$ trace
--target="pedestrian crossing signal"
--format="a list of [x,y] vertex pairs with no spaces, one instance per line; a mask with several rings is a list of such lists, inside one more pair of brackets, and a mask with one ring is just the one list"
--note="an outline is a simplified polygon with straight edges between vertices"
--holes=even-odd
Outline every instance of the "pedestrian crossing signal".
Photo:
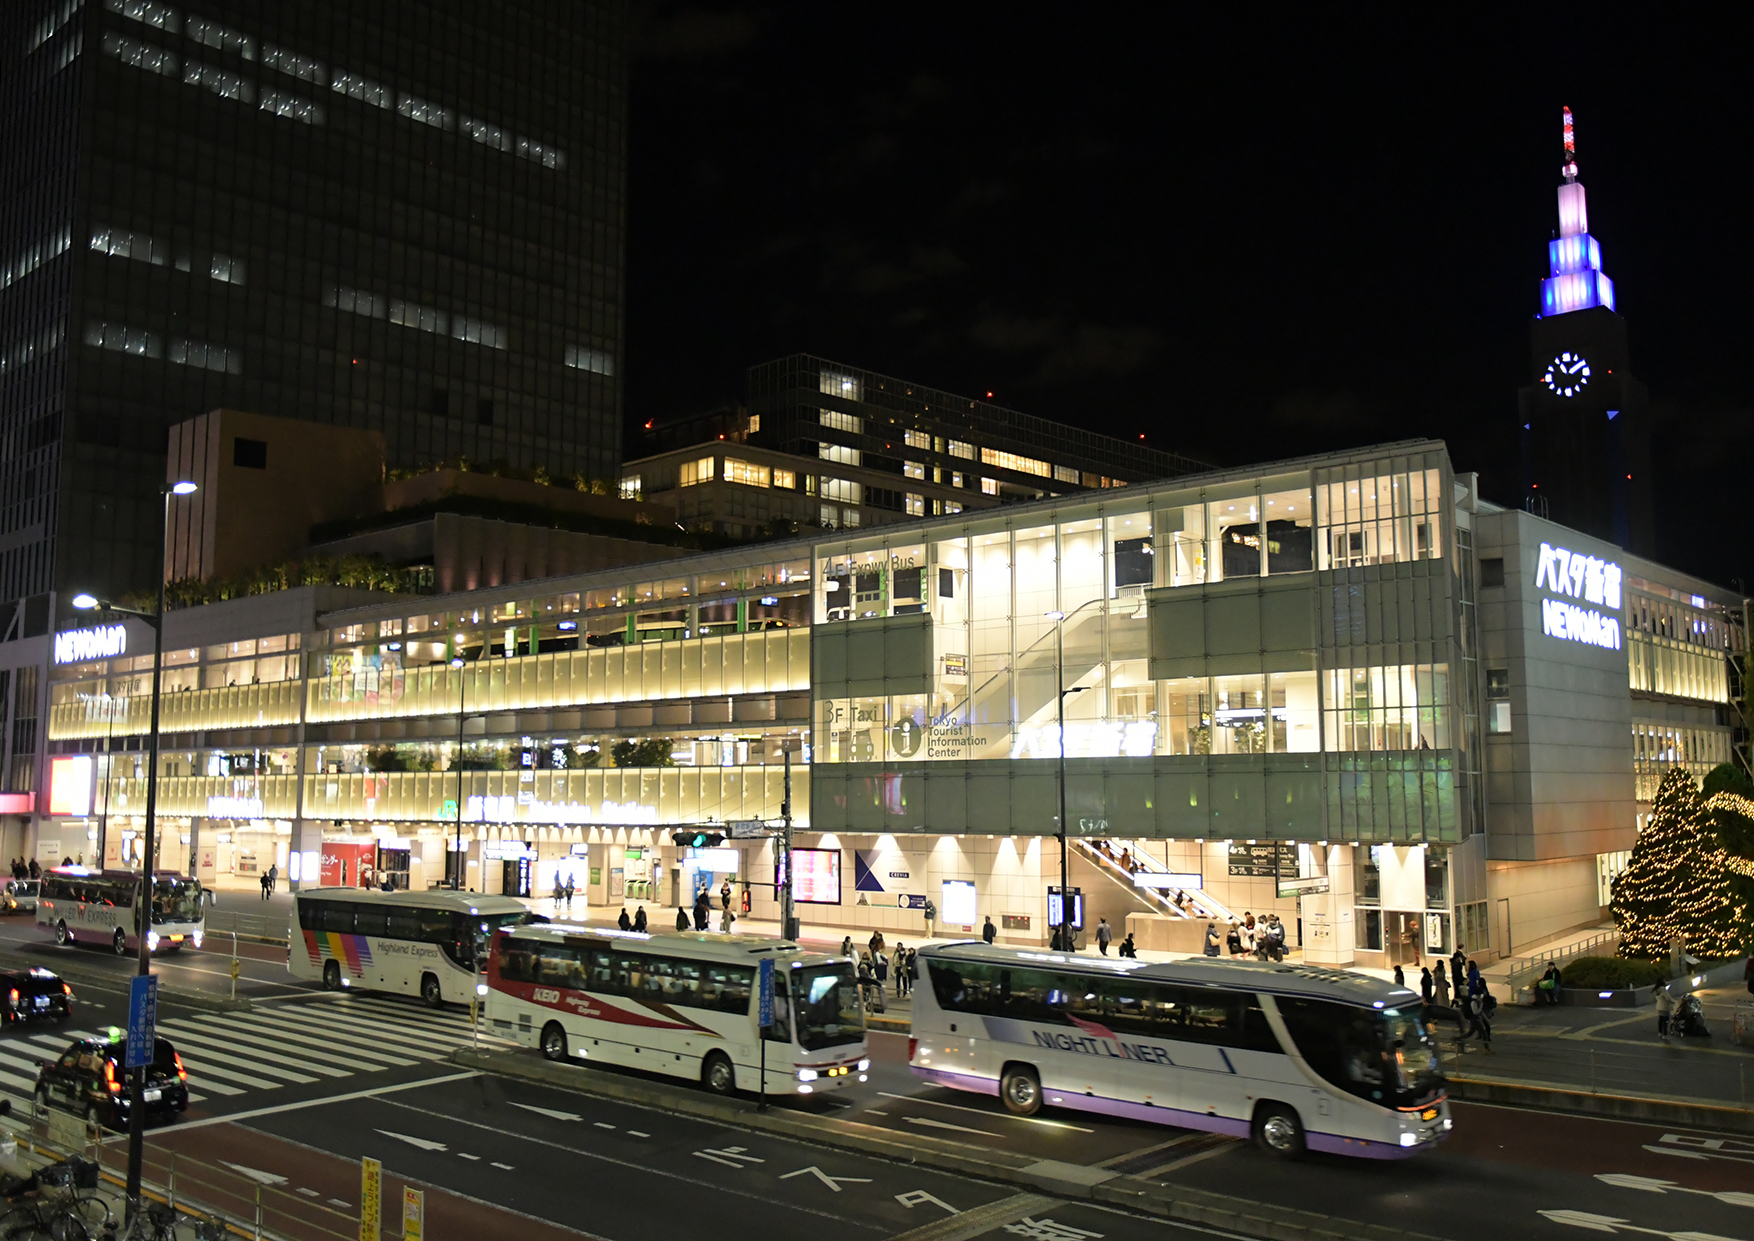
[[679,831],[672,834],[673,841],[677,846],[692,848],[706,848],[720,846],[725,838],[723,833],[699,831]]

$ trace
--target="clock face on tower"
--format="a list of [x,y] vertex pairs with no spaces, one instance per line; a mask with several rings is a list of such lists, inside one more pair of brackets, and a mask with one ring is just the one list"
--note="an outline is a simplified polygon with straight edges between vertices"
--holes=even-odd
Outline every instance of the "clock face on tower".
[[1559,396],[1569,398],[1579,395],[1588,385],[1591,373],[1591,368],[1581,353],[1566,351],[1557,356],[1549,363],[1542,381],[1550,391]]

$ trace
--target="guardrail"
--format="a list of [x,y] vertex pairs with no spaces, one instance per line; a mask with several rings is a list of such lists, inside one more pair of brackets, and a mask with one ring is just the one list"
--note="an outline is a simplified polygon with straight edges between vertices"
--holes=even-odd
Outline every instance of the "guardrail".
[[286,914],[266,915],[221,908],[209,909],[206,921],[207,933],[232,933],[240,937],[282,945],[288,942],[288,922]]
[[[1596,934],[1584,940],[1551,950],[1537,953],[1513,961],[1507,979],[1511,1002],[1515,1002],[1522,989],[1544,971],[1549,963],[1561,965],[1562,970],[1564,961],[1586,955],[1595,955],[1598,949],[1611,945],[1617,947],[1621,935],[1617,928]],[[1527,964],[1517,964],[1518,960]]]

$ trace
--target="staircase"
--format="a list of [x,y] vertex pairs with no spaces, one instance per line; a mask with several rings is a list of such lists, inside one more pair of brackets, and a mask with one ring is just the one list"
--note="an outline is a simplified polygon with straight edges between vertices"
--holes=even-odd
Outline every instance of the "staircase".
[[1182,891],[1196,909],[1192,914],[1175,906],[1173,893],[1159,889],[1139,887],[1128,870],[1122,867],[1118,859],[1122,850],[1128,851],[1135,866],[1141,871],[1152,873],[1169,873],[1165,866],[1141,848],[1141,842],[1129,840],[1100,841],[1080,839],[1075,842],[1080,853],[1100,871],[1117,882],[1123,884],[1144,899],[1154,912],[1182,918],[1199,918],[1227,923],[1235,917],[1231,912],[1203,889],[1187,889]]

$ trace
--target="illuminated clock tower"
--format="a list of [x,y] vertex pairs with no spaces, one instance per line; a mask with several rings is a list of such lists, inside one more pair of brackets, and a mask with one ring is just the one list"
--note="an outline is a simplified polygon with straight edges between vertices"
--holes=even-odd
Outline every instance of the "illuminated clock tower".
[[1540,309],[1531,326],[1532,383],[1518,392],[1527,508],[1643,555],[1654,554],[1649,466],[1649,430],[1646,388],[1630,374],[1625,321],[1617,314],[1614,284],[1602,269],[1601,246],[1589,232],[1584,186],[1578,182],[1572,113],[1565,108],[1563,183],[1558,187],[1559,230],[1548,246],[1550,275],[1541,282]]

